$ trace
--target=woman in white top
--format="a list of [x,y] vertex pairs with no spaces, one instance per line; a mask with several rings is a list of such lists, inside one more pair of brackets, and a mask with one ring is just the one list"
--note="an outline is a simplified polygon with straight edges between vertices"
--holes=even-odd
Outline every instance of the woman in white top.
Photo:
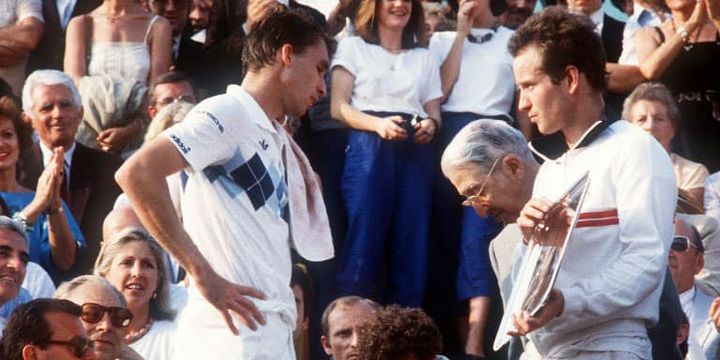
[[426,284],[432,179],[435,168],[431,141],[441,126],[439,107],[441,92],[438,66],[423,44],[425,40],[423,10],[420,0],[363,0],[355,17],[355,26],[358,36],[344,38],[340,43],[332,65],[331,115],[351,127],[341,188],[348,216],[347,236],[339,256],[338,287],[341,294],[355,294],[410,306],[421,306]]
[[[114,79],[136,81],[142,84],[148,84],[156,77],[168,71],[172,63],[172,27],[167,19],[149,14],[137,0],[105,0],[101,5],[89,14],[76,17],[71,20],[67,28],[64,70],[78,85],[82,76],[108,75]],[[137,119],[124,126],[104,129],[97,138],[103,149],[119,151],[132,139],[140,134],[142,127],[141,119]]]
[[103,245],[95,265],[95,274],[105,278],[125,296],[128,308],[134,317],[128,328],[125,340],[128,345],[146,359],[172,359],[173,342],[175,330],[175,311],[170,306],[169,275],[165,253],[159,245],[144,231],[139,229],[130,228],[119,232]]
[[[491,12],[491,0],[460,0],[457,18],[457,31],[436,32],[431,38],[429,49],[440,65],[443,98],[442,109],[443,127],[438,135],[436,153],[438,160],[449,143],[462,128],[470,122],[479,119],[494,119],[514,123],[511,114],[514,101],[515,87],[511,56],[507,46],[513,31],[500,25]],[[437,300],[446,311],[433,315],[451,322],[468,312],[459,310],[457,304],[469,303],[468,334],[464,350],[467,354],[484,357],[482,336],[491,306],[490,297],[495,286],[488,253],[489,243],[501,228],[492,217],[480,218],[471,207],[461,207],[464,197],[459,195],[454,186],[438,171],[436,175],[433,193],[433,252],[438,260],[432,263],[433,268],[458,269],[451,271],[431,271],[430,286],[438,296]]]

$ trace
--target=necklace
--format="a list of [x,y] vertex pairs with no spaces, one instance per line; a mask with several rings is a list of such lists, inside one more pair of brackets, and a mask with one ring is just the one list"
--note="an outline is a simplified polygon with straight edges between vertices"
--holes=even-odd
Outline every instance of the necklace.
[[[698,40],[704,26],[704,24],[697,29],[696,30],[694,40],[690,42],[683,44],[683,49],[687,52],[691,50],[694,46],[694,45]],[[677,32],[674,20],[671,19],[671,26],[674,33],[678,33]]]
[[137,331],[132,333],[128,333],[125,337],[125,340],[126,344],[130,344],[142,338],[151,328],[154,322],[153,318],[148,318],[148,320],[144,327]]
[[490,28],[491,31],[483,35],[479,38],[471,34],[468,34],[467,37],[468,41],[475,44],[482,44],[482,43],[490,41],[495,33],[496,33],[498,28],[499,28],[499,23],[495,22],[494,22],[492,26]]

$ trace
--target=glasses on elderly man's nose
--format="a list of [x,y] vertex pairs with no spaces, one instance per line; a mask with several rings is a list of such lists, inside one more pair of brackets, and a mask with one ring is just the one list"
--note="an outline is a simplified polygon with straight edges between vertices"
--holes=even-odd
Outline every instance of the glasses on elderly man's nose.
[[689,246],[697,249],[697,246],[691,242],[687,236],[683,236],[677,235],[673,237],[673,241],[671,245],[671,250],[678,252],[685,252],[689,250]]
[[105,312],[109,314],[112,325],[116,327],[124,328],[130,325],[130,323],[133,317],[132,313],[128,309],[121,307],[107,307],[93,303],[86,303],[82,305],[82,312],[81,319],[86,322],[94,324],[100,322],[104,316]]
[[493,172],[502,156],[499,156],[494,162],[489,171],[486,175],[484,180],[479,190],[475,195],[467,196],[465,200],[462,203],[463,206],[480,207],[483,205],[481,196],[483,195],[483,192],[486,185]]
[[176,102],[184,102],[191,103],[191,104],[196,102],[195,97],[190,95],[180,95],[182,96],[172,97],[167,97],[157,100],[156,103],[157,104],[165,106]]
[[76,336],[68,340],[49,340],[37,345],[59,345],[68,346],[72,350],[74,355],[79,358],[82,358],[88,350],[94,349],[94,342],[88,338],[80,336]]

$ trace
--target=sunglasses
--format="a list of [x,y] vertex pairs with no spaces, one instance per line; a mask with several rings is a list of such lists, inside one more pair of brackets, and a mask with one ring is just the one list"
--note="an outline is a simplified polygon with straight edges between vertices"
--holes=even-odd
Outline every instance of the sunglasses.
[[44,343],[39,345],[60,345],[67,346],[73,351],[74,355],[78,358],[82,358],[88,350],[94,349],[94,342],[86,337],[76,336],[69,340],[62,341],[60,340],[49,340]]
[[133,316],[131,312],[127,309],[122,307],[106,307],[93,303],[86,303],[82,305],[82,312],[81,319],[86,322],[94,324],[100,322],[106,313],[110,316],[111,322],[114,327],[124,328],[129,326]]
[[673,237],[673,241],[671,245],[671,250],[678,252],[687,252],[690,246],[698,250],[697,246],[691,242],[687,236],[681,236],[677,235]]

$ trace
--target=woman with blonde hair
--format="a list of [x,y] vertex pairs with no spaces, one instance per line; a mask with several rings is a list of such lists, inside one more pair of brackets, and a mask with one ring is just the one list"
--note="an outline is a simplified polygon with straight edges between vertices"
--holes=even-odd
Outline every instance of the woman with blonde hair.
[[146,359],[172,359],[175,311],[171,308],[169,274],[165,251],[143,230],[130,228],[119,232],[103,245],[95,266],[95,274],[107,279],[113,286],[123,294],[127,302],[127,306],[133,316],[125,338],[126,343]]

